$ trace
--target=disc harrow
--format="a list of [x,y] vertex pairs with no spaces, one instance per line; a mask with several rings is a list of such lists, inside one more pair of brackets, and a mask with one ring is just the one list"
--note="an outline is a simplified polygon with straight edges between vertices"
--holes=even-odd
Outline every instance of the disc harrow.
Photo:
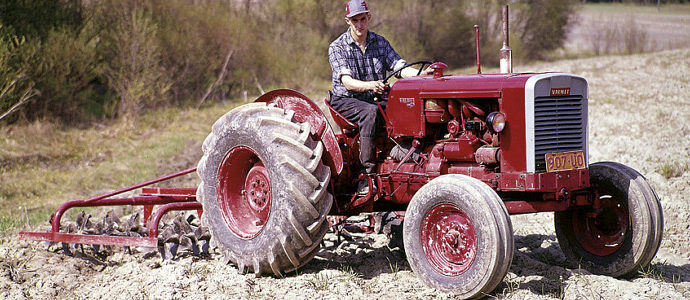
[[[209,251],[210,234],[206,228],[200,225],[199,218],[203,212],[201,204],[196,201],[196,188],[163,188],[147,186],[195,172],[197,168],[191,168],[84,200],[76,200],[65,202],[50,217],[51,232],[19,232],[20,239],[49,242],[50,246],[56,243],[60,244],[65,253],[72,255],[75,250],[84,253],[84,244],[95,254],[103,258],[111,253],[114,246],[122,247],[127,253],[133,253],[132,248],[137,247],[147,252],[157,249],[163,259],[174,259],[179,251],[187,251],[193,255],[206,255]],[[114,210],[109,210],[102,219],[96,220],[84,211],[77,213],[74,222],[61,226],[61,218],[69,208],[86,207],[100,207],[102,206],[141,206],[143,210],[121,218],[118,217]],[[112,197],[141,188],[141,193],[134,196],[118,198]],[[180,211],[167,223],[160,222],[165,214],[172,211]],[[191,214],[185,217],[185,211],[196,211],[198,216]]]

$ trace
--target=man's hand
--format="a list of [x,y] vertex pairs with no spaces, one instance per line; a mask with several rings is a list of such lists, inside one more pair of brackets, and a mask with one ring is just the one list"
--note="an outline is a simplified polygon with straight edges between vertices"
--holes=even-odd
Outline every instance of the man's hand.
[[425,70],[422,71],[420,75],[432,75],[434,71],[431,67],[432,66],[428,66]]
[[368,82],[371,86],[370,90],[377,94],[382,94],[384,91],[386,86],[381,79],[378,81],[372,81]]
[[382,80],[376,81],[363,81],[355,79],[348,75],[342,75],[341,80],[346,89],[357,92],[362,92],[373,91],[374,93],[381,94],[383,93],[386,87]]

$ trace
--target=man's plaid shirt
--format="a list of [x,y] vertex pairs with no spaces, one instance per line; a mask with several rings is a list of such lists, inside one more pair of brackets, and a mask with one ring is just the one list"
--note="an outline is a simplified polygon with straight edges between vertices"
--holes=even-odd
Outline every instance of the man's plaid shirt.
[[333,95],[341,97],[349,97],[361,99],[367,99],[372,97],[372,92],[360,93],[350,91],[345,88],[340,79],[344,75],[350,75],[352,78],[363,81],[369,81],[384,80],[387,71],[391,71],[404,65],[405,63],[385,38],[373,32],[369,31],[367,35],[365,53],[358,47],[348,30],[329,45],[329,59],[332,69]]

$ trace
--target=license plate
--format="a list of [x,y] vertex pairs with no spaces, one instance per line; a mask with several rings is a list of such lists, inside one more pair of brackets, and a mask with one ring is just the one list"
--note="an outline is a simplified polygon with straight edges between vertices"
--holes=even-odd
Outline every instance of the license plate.
[[565,152],[555,153],[547,153],[545,156],[546,166],[547,172],[551,172],[568,170],[581,169],[586,167],[585,162],[584,151],[580,150],[578,151]]

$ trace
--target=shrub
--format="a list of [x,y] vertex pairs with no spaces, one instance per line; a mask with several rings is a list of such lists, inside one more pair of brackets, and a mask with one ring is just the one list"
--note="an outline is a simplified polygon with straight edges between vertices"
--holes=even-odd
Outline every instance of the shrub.
[[0,120],[8,120],[10,113],[19,109],[34,95],[33,83],[28,80],[23,70],[16,67],[13,63],[25,42],[25,40],[9,33],[3,29],[3,27],[0,23]]
[[640,53],[654,49],[647,31],[638,24],[633,15],[629,15],[624,21],[615,23],[604,22],[600,23],[595,23],[591,25],[588,33],[590,37],[590,45],[592,52],[596,55],[616,53],[628,53],[626,54]]
[[511,24],[513,29],[519,37],[521,48],[517,53],[529,60],[539,59],[543,59],[548,52],[561,47],[566,37],[568,25],[574,20],[576,8],[576,2],[572,0],[557,1],[541,0],[527,0],[523,2],[527,6],[518,6],[518,11],[514,14],[515,22]]
[[24,112],[30,119],[52,117],[67,123],[75,123],[89,118],[83,111],[89,102],[96,101],[90,96],[92,90],[97,87],[95,82],[100,71],[96,49],[98,40],[85,31],[73,32],[65,28],[50,31],[44,40],[34,39],[27,43],[27,49],[22,53],[21,66],[36,83],[36,88],[42,93],[27,108]]
[[156,37],[158,27],[144,10],[135,6],[129,6],[124,2],[112,2],[113,7],[103,14],[116,24],[104,33],[104,52],[107,59],[104,68],[104,74],[108,80],[108,85],[119,96],[118,115],[126,120],[136,119],[141,109],[147,107],[153,107],[163,98],[170,87],[170,83],[165,71],[161,66],[161,53]]
[[0,2],[0,23],[11,26],[11,33],[31,39],[45,39],[51,30],[58,28],[68,27],[74,29],[78,28],[82,22],[82,10],[81,1],[73,0],[65,0],[61,1],[51,0],[4,0]]
[[[285,87],[301,90],[313,88],[315,79],[328,79],[330,72],[327,55],[328,44],[347,29],[344,20],[343,2],[320,0],[212,1],[166,0],[96,0],[90,1],[68,0],[7,0],[0,4],[0,20],[8,32],[18,32],[27,38],[20,51],[13,53],[3,76],[10,70],[23,70],[27,83],[34,82],[42,94],[21,111],[29,119],[52,117],[67,122],[82,122],[97,117],[121,117],[133,119],[144,109],[162,106],[197,104],[202,96],[211,99],[223,99],[274,87]],[[501,7],[506,1],[437,0],[433,1],[397,0],[371,0],[373,20],[370,28],[385,36],[406,60],[431,59],[443,61],[456,68],[473,64],[475,59],[473,25],[481,25],[482,59],[485,64],[496,64],[501,43]],[[577,1],[511,0],[511,45],[514,50],[514,59],[539,59],[562,43]],[[224,65],[228,54],[232,58]]]
[[648,32],[639,26],[639,25],[635,19],[631,14],[624,22],[620,30],[622,42],[623,49],[625,53],[631,54],[636,53],[641,53],[647,51],[650,47],[650,42]]

